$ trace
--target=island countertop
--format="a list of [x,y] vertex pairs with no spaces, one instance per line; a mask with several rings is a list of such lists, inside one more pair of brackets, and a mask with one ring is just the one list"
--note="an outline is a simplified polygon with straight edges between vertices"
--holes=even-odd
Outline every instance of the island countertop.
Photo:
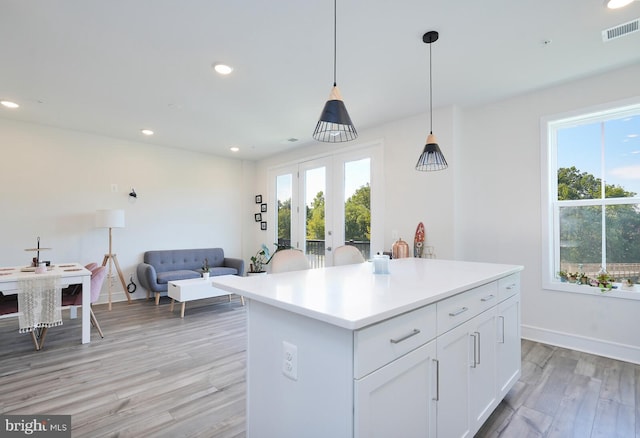
[[372,263],[365,263],[282,273],[241,277],[233,275],[214,277],[212,281],[213,286],[275,307],[322,321],[345,329],[356,330],[446,298],[521,271],[523,266],[499,264],[430,259],[404,258],[389,261],[389,274],[373,274]]

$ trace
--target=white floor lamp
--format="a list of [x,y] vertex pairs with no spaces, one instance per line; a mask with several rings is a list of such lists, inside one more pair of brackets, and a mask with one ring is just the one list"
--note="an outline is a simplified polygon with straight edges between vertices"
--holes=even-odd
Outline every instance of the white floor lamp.
[[97,210],[96,215],[96,228],[109,228],[109,253],[104,256],[102,266],[106,266],[109,263],[108,275],[109,279],[108,285],[109,311],[112,307],[112,286],[111,282],[112,274],[112,265],[114,263],[124,291],[130,304],[131,298],[129,293],[121,270],[116,255],[112,250],[112,228],[125,228],[125,221],[124,210],[118,209],[120,210]]

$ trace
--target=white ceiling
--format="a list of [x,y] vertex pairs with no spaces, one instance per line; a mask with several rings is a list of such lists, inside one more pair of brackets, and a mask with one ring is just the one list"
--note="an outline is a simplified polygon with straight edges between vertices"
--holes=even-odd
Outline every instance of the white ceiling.
[[[0,98],[18,102],[22,107],[13,111],[0,106],[0,117],[84,131],[117,138],[247,159],[259,159],[286,149],[316,142],[310,137],[333,82],[333,1],[325,0],[0,0]],[[640,17],[640,0],[615,12],[605,8],[602,0],[338,0],[338,83],[355,127],[360,131],[381,123],[428,111],[428,46],[422,42],[423,32],[438,30],[440,38],[433,46],[433,107],[449,105],[474,106],[640,62],[640,31],[604,44],[600,31]],[[234,73],[226,78],[215,74],[211,67],[216,61],[233,65]],[[155,130],[153,138],[140,135],[142,127]],[[232,144],[242,149],[235,155],[228,150]]]

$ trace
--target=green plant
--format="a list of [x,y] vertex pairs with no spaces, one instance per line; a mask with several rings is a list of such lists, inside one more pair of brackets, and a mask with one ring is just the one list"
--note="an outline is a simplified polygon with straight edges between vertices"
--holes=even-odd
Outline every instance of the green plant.
[[585,273],[579,273],[577,279],[579,284],[588,284],[590,279],[589,278]]
[[602,291],[609,290],[613,289],[613,283],[615,279],[605,271],[606,272],[600,272],[596,278],[596,279],[591,282],[592,285],[599,287]]
[[255,255],[250,258],[251,262],[250,267],[250,273],[257,273],[264,272],[264,265],[267,264],[270,257],[270,251],[268,247],[264,244],[262,244],[261,248]]
[[558,272],[558,276],[561,280],[562,282],[566,282],[568,277],[568,275],[566,271],[562,270]]
[[205,258],[203,263],[202,270],[203,273],[208,273],[210,271],[210,267],[207,258]]

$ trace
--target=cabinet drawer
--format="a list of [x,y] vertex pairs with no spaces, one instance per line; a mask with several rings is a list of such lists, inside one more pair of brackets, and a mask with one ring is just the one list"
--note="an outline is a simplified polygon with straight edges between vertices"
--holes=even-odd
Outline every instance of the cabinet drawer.
[[498,280],[498,296],[500,302],[520,292],[520,273],[517,273]]
[[437,308],[437,334],[439,335],[461,324],[484,311],[494,306],[498,303],[498,286],[496,281],[459,294],[441,301],[436,304]]
[[358,379],[387,364],[399,357],[423,345],[436,336],[436,304],[420,308],[390,319],[354,332],[354,378]]

